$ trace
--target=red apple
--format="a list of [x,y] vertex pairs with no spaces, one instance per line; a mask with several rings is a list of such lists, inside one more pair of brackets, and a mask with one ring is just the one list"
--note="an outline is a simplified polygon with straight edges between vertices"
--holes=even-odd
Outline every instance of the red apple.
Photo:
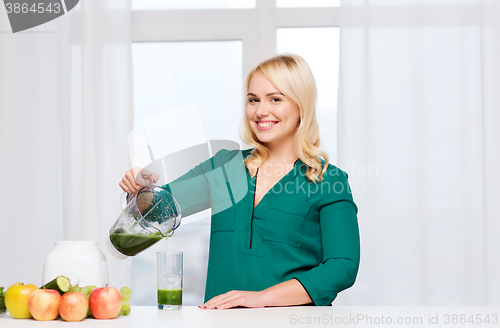
[[56,319],[58,315],[58,309],[61,297],[60,293],[56,290],[52,289],[35,289],[30,293],[28,304],[30,312],[34,319],[43,321],[47,321]]
[[81,321],[86,317],[89,305],[89,302],[87,297],[84,293],[80,292],[69,292],[62,295],[59,305],[59,314],[63,320],[68,321]]
[[116,288],[112,287],[104,287],[102,288],[97,288],[92,291],[89,297],[89,305],[92,315],[97,319],[112,319],[117,317],[120,311],[122,303],[122,298],[120,292]]

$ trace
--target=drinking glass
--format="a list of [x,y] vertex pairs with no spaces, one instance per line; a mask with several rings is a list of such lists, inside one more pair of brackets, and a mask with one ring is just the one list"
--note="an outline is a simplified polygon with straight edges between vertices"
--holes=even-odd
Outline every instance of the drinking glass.
[[182,291],[183,269],[183,252],[174,252],[166,251],[164,252],[157,252],[157,266],[158,300],[158,308],[162,310],[176,310],[182,308]]

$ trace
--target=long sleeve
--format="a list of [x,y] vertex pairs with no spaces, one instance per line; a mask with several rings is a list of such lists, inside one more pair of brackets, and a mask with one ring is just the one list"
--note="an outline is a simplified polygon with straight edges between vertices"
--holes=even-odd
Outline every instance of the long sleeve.
[[[354,284],[359,266],[360,252],[360,244],[357,217],[357,208],[352,200],[346,174],[344,173],[333,182],[330,192],[324,196],[324,202],[320,210],[320,223],[322,250],[322,260],[320,264],[313,268],[294,277],[302,284],[316,305],[330,305],[340,291],[348,288]],[[335,192],[341,189],[334,187],[344,185],[342,192]]]
[[166,190],[175,198],[181,209],[183,218],[190,215],[209,208],[210,206],[210,188],[207,176],[212,170],[213,158],[211,158],[196,166],[183,175],[171,182],[160,187]]
[[244,162],[240,151],[230,151],[223,149],[216,153],[213,157],[199,164],[185,174],[173,181],[160,187],[171,193],[178,203],[182,211],[182,216],[186,217],[190,215],[212,207],[212,214],[217,213],[229,207],[242,200],[248,190]]

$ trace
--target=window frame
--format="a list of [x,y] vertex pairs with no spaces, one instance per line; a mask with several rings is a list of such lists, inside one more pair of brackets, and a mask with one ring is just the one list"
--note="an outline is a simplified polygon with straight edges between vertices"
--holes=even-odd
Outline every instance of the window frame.
[[339,27],[339,7],[291,8],[277,8],[275,0],[256,0],[256,7],[247,9],[210,9],[188,10],[133,10],[131,28],[132,42],[171,42],[194,41],[218,41],[241,40],[243,44],[242,72],[244,76],[259,62],[276,54],[276,32],[278,28],[323,27]]

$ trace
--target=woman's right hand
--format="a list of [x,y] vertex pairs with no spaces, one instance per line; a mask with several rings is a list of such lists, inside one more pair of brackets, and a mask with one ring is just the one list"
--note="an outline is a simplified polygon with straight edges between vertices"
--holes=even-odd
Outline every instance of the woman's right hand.
[[149,185],[155,184],[159,178],[158,174],[136,167],[126,172],[119,184],[123,191],[131,195],[135,195],[142,188]]

